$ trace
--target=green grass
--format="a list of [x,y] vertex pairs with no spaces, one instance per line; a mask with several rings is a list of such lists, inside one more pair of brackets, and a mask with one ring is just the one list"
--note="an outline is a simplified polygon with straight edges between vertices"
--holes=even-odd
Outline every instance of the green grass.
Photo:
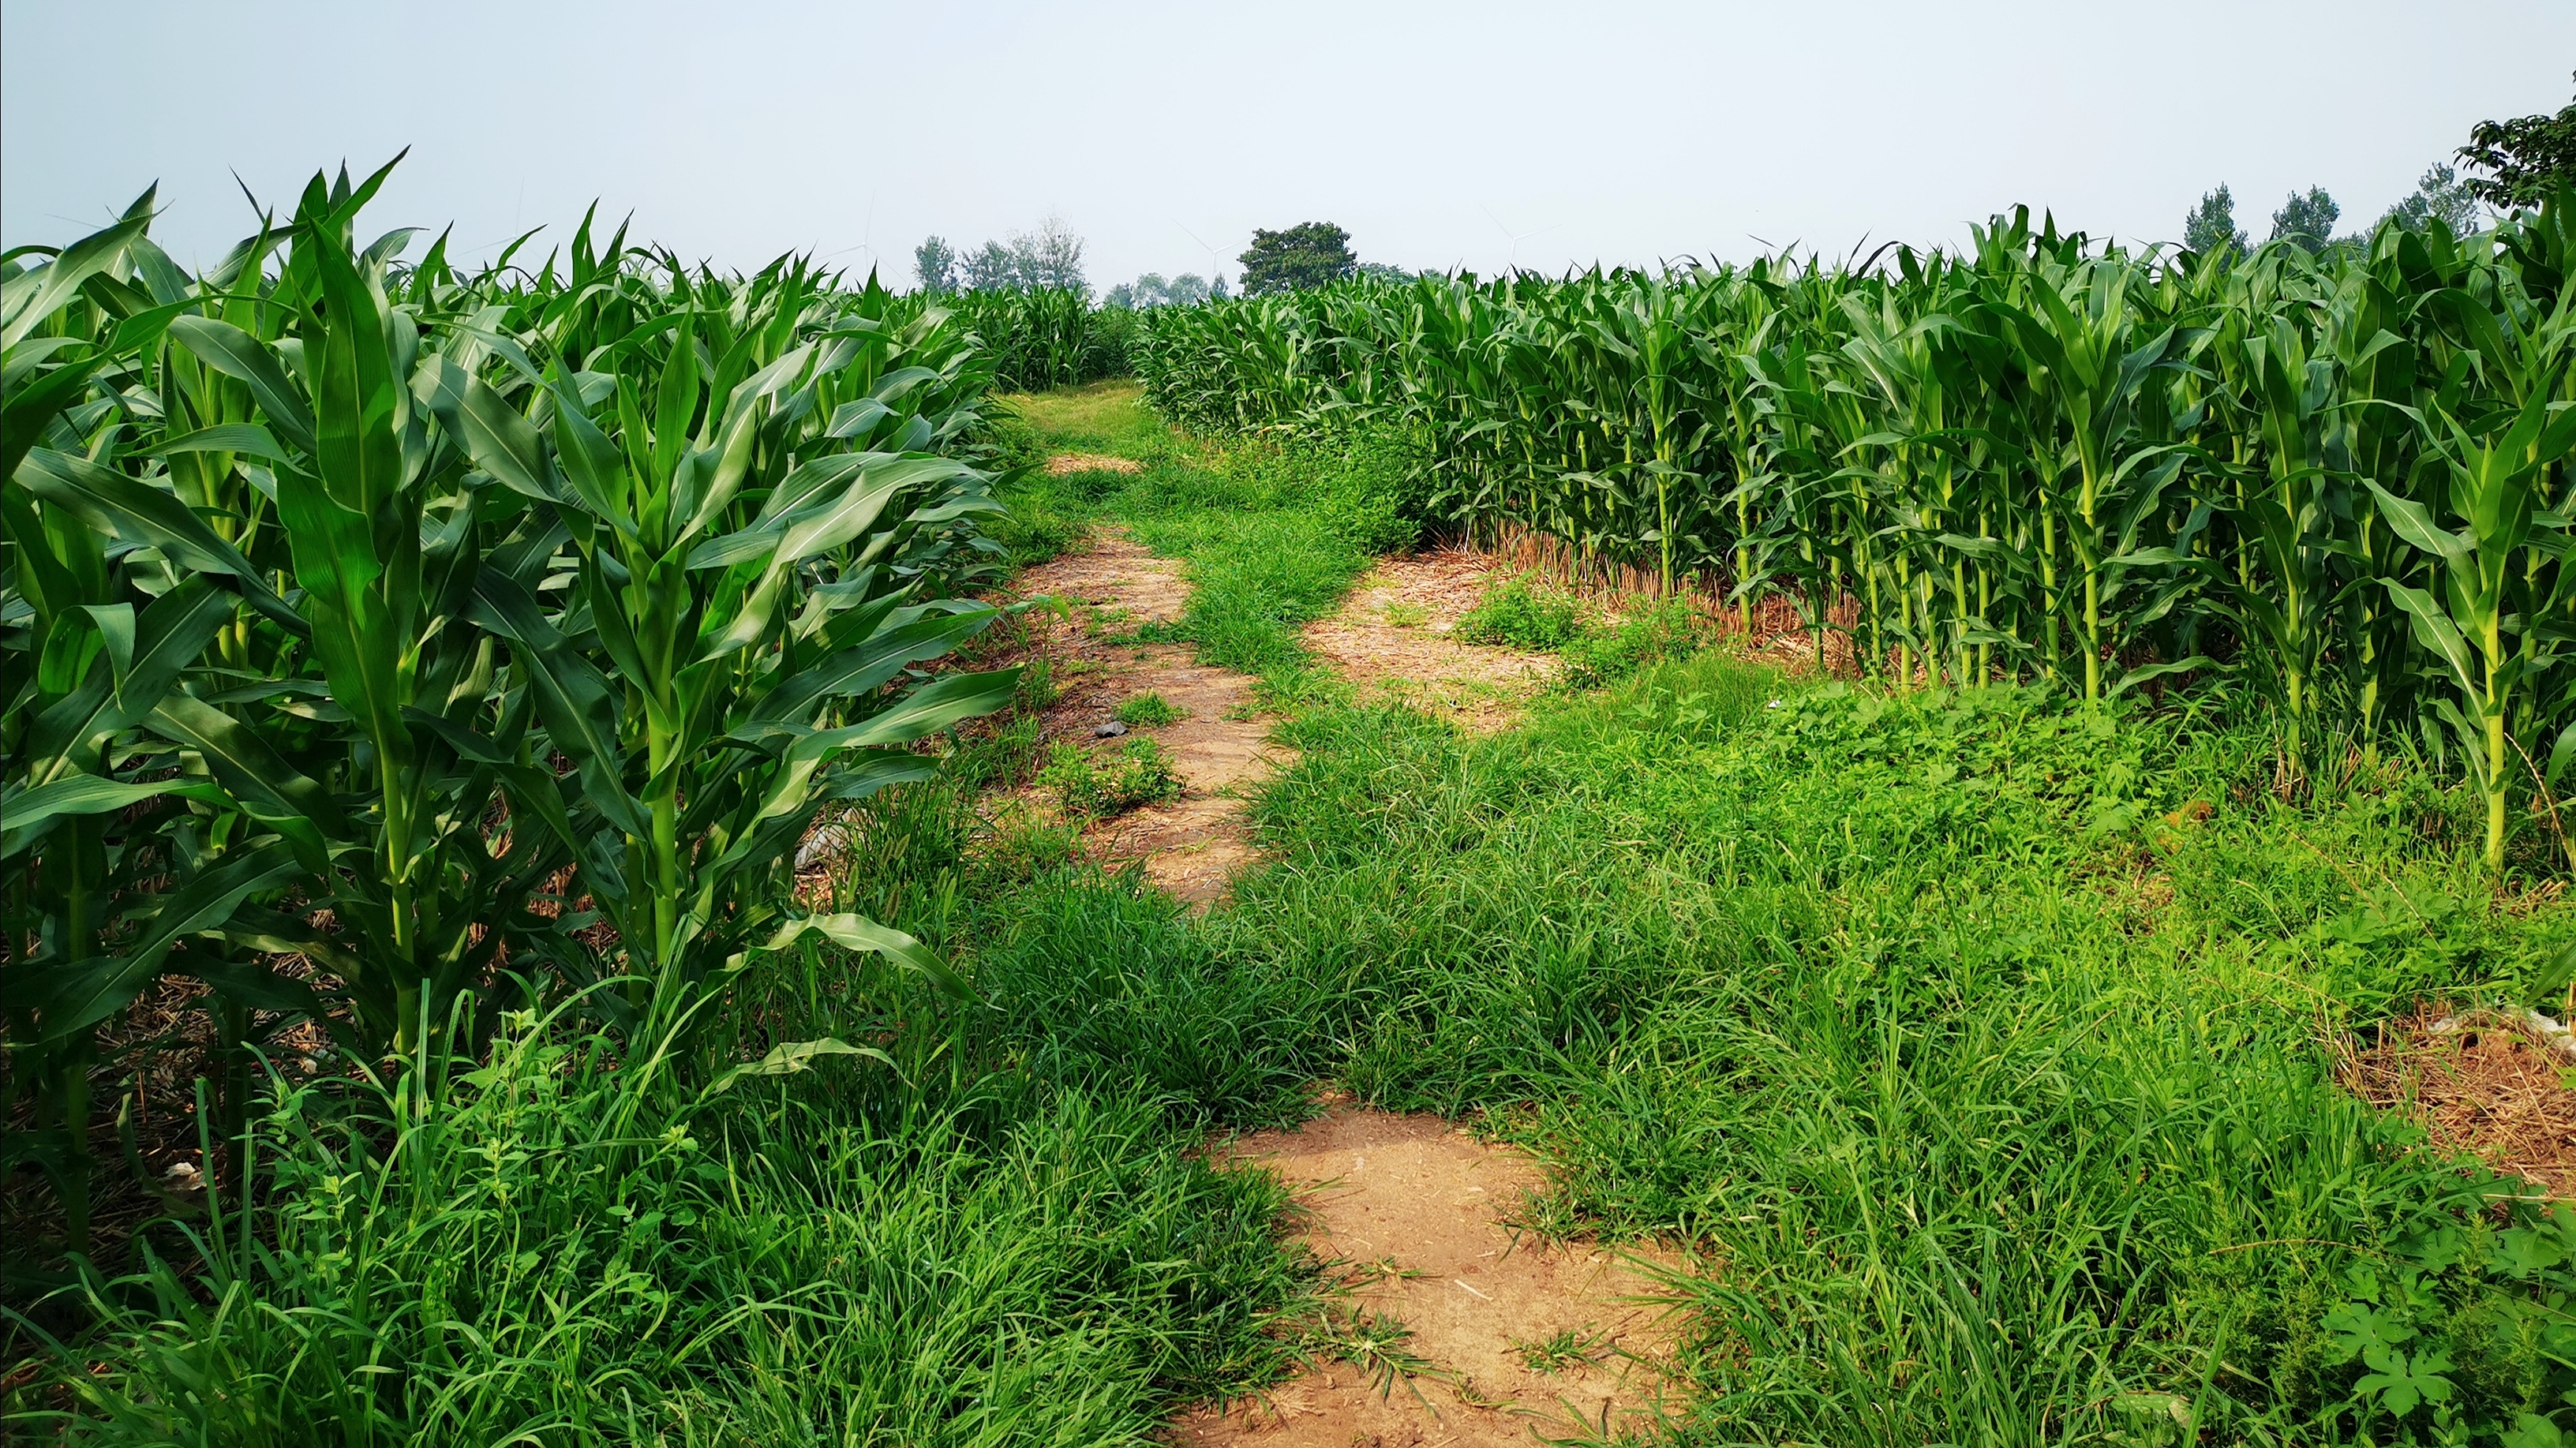
[[1142,389],[1133,381],[1117,379],[1034,394],[1012,394],[1001,400],[1008,413],[1035,431],[1053,451],[1107,455],[1151,462],[1165,457],[1198,453],[1198,447],[1177,437],[1137,403]]
[[1131,737],[1115,748],[1096,752],[1068,742],[1054,745],[1047,764],[1037,775],[1038,784],[1055,794],[1061,811],[1069,819],[1103,819],[1176,796],[1182,785],[1165,751],[1150,738]]
[[[1536,1225],[1690,1247],[1676,1442],[1846,1445],[2538,1443],[2575,1383],[2576,1215],[2549,1215],[2337,1085],[2335,1043],[2429,994],[2519,993],[2576,934],[2576,913],[2550,899],[2495,900],[2477,861],[2478,802],[2456,784],[2395,761],[2340,794],[2282,803],[2267,734],[2208,699],[2105,714],[2029,688],[1901,695],[1802,682],[1710,652],[1659,663],[1644,649],[1601,688],[1543,698],[1520,730],[1478,739],[1405,708],[1358,707],[1310,685],[1280,730],[1300,758],[1256,804],[1256,831],[1277,862],[1202,919],[1128,875],[1080,864],[1062,834],[982,820],[965,779],[1025,779],[1044,688],[954,756],[957,778],[859,801],[845,900],[963,963],[978,999],[961,1006],[918,978],[815,949],[766,957],[723,999],[711,1046],[652,1070],[640,1053],[523,1022],[436,1113],[300,1094],[268,1119],[259,1251],[162,1235],[164,1266],[97,1296],[103,1323],[64,1358],[106,1441],[960,1442],[1144,1440],[1179,1402],[1267,1380],[1294,1350],[1340,1352],[1392,1384],[1425,1374],[1396,1323],[1335,1318],[1308,1259],[1280,1246],[1275,1184],[1211,1171],[1191,1151],[1208,1130],[1295,1121],[1322,1079],[1389,1106],[1473,1116],[1553,1166]],[[1294,638],[1366,561],[1284,452],[1202,462],[1169,454],[1086,510],[1186,559],[1201,592],[1175,634],[1274,683],[1312,677]],[[884,1053],[814,1056],[807,1071],[715,1081],[781,1043],[822,1038]],[[1574,1341],[1525,1345],[1563,1367]]]
[[1378,446],[1284,448],[1247,442],[1213,450],[1178,438],[1142,410],[1134,383],[1113,382],[1008,400],[1010,408],[1052,450],[1128,457],[1146,465],[1134,475],[1106,472],[1020,478],[1004,494],[1015,511],[1122,525],[1143,547],[1182,560],[1194,593],[1181,621],[1140,631],[1149,640],[1192,643],[1201,662],[1256,675],[1271,701],[1295,703],[1329,693],[1331,680],[1317,671],[1297,635],[1305,624],[1332,612],[1381,548],[1407,545],[1416,525],[1404,515],[1413,505],[1399,462]]
[[1456,625],[1455,634],[1464,641],[1561,654],[1565,665],[1559,681],[1570,689],[1594,688],[1625,678],[1646,667],[1693,656],[1710,642],[1714,632],[1684,599],[1628,600],[1621,616],[1607,621],[1581,600],[1523,578],[1509,578],[1492,585]]
[[1490,586],[1477,604],[1461,616],[1453,631],[1462,641],[1538,651],[1555,651],[1582,639],[1587,631],[1578,602],[1573,598],[1534,586],[1525,579],[1514,578]]
[[[1556,1165],[1559,1191],[1537,1214],[1549,1227],[1686,1241],[1713,1267],[1673,1286],[1692,1306],[1690,1439],[1838,1444],[2494,1441],[2573,1389],[2575,1219],[2499,1203],[2513,1188],[2420,1149],[2418,1132],[2357,1102],[2334,1079],[2334,1042],[2427,994],[2515,991],[2576,935],[2565,907],[2499,907],[2475,861],[2476,804],[2459,786],[2396,763],[2345,793],[2289,806],[2273,796],[2270,735],[2211,701],[2118,716],[2026,688],[1896,696],[1807,684],[1707,653],[1687,618],[1654,609],[1517,642],[1559,648],[1596,692],[1560,695],[1518,733],[1477,741],[1410,711],[1314,703],[1283,729],[1302,759],[1258,806],[1261,837],[1280,860],[1201,926],[1095,946],[1114,955],[1153,940],[1159,978],[1226,983],[1187,991],[1241,1051],[1200,1108],[1216,1116],[1262,1110],[1264,1085],[1323,1076],[1394,1107],[1474,1114]],[[1125,493],[1123,514],[1219,588],[1200,645],[1266,664],[1259,631],[1211,624],[1312,616],[1332,571],[1268,565],[1243,543],[1324,521],[1242,463]],[[2449,1399],[2409,1402],[2406,1384],[2430,1375]]]
[[1148,691],[1122,700],[1113,711],[1113,718],[1132,727],[1165,727],[1184,717],[1184,712],[1173,705],[1158,692]]
[[[1677,1286],[1697,1307],[1698,1422],[1710,1433],[1829,1443],[2040,1442],[2072,1430],[2125,1431],[2122,1405],[2177,1395],[2218,1442],[2298,1438],[2362,1418],[2342,1408],[2368,1370],[2328,1316],[2412,1278],[2419,1301],[2388,1314],[2454,1356],[2462,1403],[2500,1423],[2576,1384],[2537,1344],[2567,1321],[2541,1299],[2576,1283],[2517,1265],[2480,1176],[2406,1149],[2415,1136],[2335,1085],[2327,1035],[2427,991],[2521,979],[2574,933],[2563,909],[2519,917],[2484,909],[2465,799],[2400,774],[2372,792],[2293,811],[2261,793],[2262,737],[2157,718],[2114,722],[2027,690],[1886,700],[1705,657],[1554,708],[1521,735],[1471,742],[1405,711],[1317,711],[1289,731],[1304,757],[1262,810],[1282,867],[1252,882],[1210,942],[1216,956],[1298,981],[1319,1006],[1301,1034],[1312,1068],[1390,1106],[1482,1111],[1560,1170],[1559,1224],[1693,1241],[1718,1269]],[[2206,825],[2174,831],[2159,816],[2194,798],[2223,802]],[[2568,1227],[2519,1216],[2545,1260]]]

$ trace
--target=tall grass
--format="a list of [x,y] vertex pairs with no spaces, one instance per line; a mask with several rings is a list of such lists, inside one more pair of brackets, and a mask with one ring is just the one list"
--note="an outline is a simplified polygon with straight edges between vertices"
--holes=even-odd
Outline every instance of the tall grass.
[[16,1431],[58,1430],[74,1441],[199,1444],[1008,1442],[1142,1442],[1172,1406],[1276,1372],[1279,1350],[1258,1328],[1300,1289],[1295,1262],[1274,1241],[1279,1188],[1194,1161],[1152,1093],[1053,1082],[995,1061],[973,1020],[938,1021],[937,996],[853,998],[847,960],[810,956],[762,981],[743,1029],[839,1030],[887,1049],[773,1052],[753,1065],[636,1053],[630,1043],[519,1018],[445,1094],[423,1091],[424,1069],[380,1092],[286,1089],[253,1129],[251,1207],[226,1206],[118,1280],[89,1279],[78,1295],[98,1323],[53,1386],[60,1409],[15,1414]]
[[[2481,900],[2474,801],[2395,773],[2348,797],[2292,810],[2254,788],[2260,737],[2167,718],[2114,721],[2042,692],[1998,689],[1887,700],[1706,657],[1561,706],[1524,736],[1472,743],[1403,711],[1321,711],[1289,731],[1305,758],[1263,802],[1265,835],[1283,856],[1212,929],[1213,958],[1285,977],[1310,1008],[1285,1051],[1391,1106],[1477,1110],[1556,1163],[1566,1190],[1549,1220],[1694,1243],[1706,1269],[1675,1284],[1695,1310],[1696,1425],[1709,1441],[2046,1443],[2196,1430],[2200,1441],[2384,1441],[2433,1426],[2429,1406],[2397,1415],[2347,1325],[2369,1309],[2450,1357],[2456,1419],[2508,1427],[2576,1384],[2545,1345],[2570,1329],[2560,1276],[2512,1256],[2530,1241],[2552,1262],[2570,1227],[2485,1176],[2412,1149],[2415,1132],[2348,1097],[2333,1077],[2334,1036],[2420,991],[2510,987],[2576,933],[2563,910],[2526,918],[2448,902]],[[2204,824],[2178,809],[2195,798],[2218,807]],[[2427,827],[2455,843],[2427,854]]]

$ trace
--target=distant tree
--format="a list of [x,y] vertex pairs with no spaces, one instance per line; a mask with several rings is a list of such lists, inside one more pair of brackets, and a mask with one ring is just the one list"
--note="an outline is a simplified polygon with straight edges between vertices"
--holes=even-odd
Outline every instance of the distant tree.
[[2186,249],[2201,254],[2222,250],[2241,255],[2251,249],[2247,236],[2234,219],[2232,194],[2228,185],[2222,184],[2207,194],[2186,216],[2183,240]]
[[976,292],[1016,292],[1046,288],[1061,288],[1090,293],[1082,262],[1085,240],[1071,233],[1060,218],[1050,215],[1036,231],[1013,233],[1007,242],[988,240],[980,249],[960,255],[950,252],[954,284]]
[[2505,121],[2484,121],[2473,127],[2470,142],[2455,153],[2467,168],[2488,173],[2467,183],[2476,198],[2500,210],[2537,205],[2554,184],[2576,184],[2576,101],[2554,115],[2536,114]]
[[2433,219],[2440,218],[2454,235],[2464,235],[2478,228],[2479,205],[2474,182],[2460,178],[2451,166],[2436,164],[2421,177],[2415,192],[2389,208],[2382,218],[2383,223],[2392,221],[2408,231],[2423,231]]
[[1245,294],[1253,295],[1311,287],[1355,274],[1359,262],[1350,247],[1348,231],[1329,222],[1309,222],[1283,230],[1255,229],[1252,246],[1240,255]]
[[1146,308],[1171,305],[1188,306],[1207,300],[1211,294],[1210,283],[1196,275],[1185,273],[1167,280],[1161,274],[1149,272],[1140,275],[1135,281],[1112,287],[1104,299],[1104,306],[1126,308]]
[[988,240],[979,251],[965,254],[961,260],[962,279],[967,290],[979,292],[1004,292],[1022,290],[1020,259],[1011,248],[998,241]]
[[2313,186],[2305,194],[2291,193],[2284,206],[2273,214],[2270,241],[2290,240],[2313,254],[2324,252],[2333,239],[2333,228],[2340,215],[2340,208],[2323,188]]
[[925,239],[915,250],[915,273],[919,289],[933,295],[949,293],[957,289],[960,258],[952,245],[939,236],[934,235]]
[[1071,233],[1060,216],[1050,214],[1035,232],[1014,234],[1010,241],[1022,286],[1029,289],[1060,288],[1088,293],[1089,289],[1082,263],[1085,241]]
[[1366,262],[1358,264],[1356,275],[1392,282],[1410,282],[1416,279],[1417,274],[1385,263]]

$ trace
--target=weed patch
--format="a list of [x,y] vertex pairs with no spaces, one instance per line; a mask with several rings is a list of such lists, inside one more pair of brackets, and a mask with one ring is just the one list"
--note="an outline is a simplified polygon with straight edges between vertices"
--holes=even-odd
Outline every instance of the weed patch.
[[1576,600],[1536,588],[1524,579],[1513,578],[1490,588],[1477,605],[1461,616],[1453,632],[1466,642],[1506,646],[1536,652],[1553,652],[1581,640],[1587,632]]
[[1095,820],[1112,817],[1141,806],[1175,797],[1182,785],[1162,747],[1151,739],[1129,738],[1114,750],[1095,752],[1067,742],[1052,746],[1048,764],[1038,774],[1037,783],[1053,793],[1067,819]]
[[1132,727],[1165,727],[1184,717],[1183,711],[1174,706],[1158,692],[1147,691],[1121,701],[1114,711],[1114,718]]

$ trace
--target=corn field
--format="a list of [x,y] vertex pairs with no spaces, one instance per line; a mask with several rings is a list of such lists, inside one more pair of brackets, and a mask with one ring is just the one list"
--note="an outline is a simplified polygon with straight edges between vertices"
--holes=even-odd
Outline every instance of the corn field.
[[2563,845],[2553,797],[2576,750],[2576,591],[2567,454],[2576,441],[2576,193],[2472,236],[2383,226],[2363,257],[2322,259],[2286,242],[2243,255],[2127,251],[2015,215],[1996,218],[1957,253],[1888,248],[1856,268],[1780,259],[1669,271],[1349,283],[1146,314],[1133,351],[1150,402],[1167,417],[1205,431],[1399,434],[1435,461],[1435,507],[1452,528],[1550,535],[1578,554],[1717,589],[1746,622],[1764,598],[1790,599],[1817,637],[1845,630],[1862,665],[1903,684],[2043,678],[2100,701],[2156,681],[2225,676],[2274,710],[2291,776],[2398,747],[2464,770],[2484,796],[2486,860],[2500,870],[2519,831]]
[[582,229],[561,259],[461,273],[439,239],[415,266],[395,263],[412,234],[355,239],[382,174],[313,181],[288,223],[269,220],[216,268],[190,277],[149,239],[149,193],[116,225],[60,250],[24,248],[6,261],[0,678],[7,960],[0,991],[11,1046],[8,1091],[48,1129],[11,1136],[57,1183],[76,1250],[87,1236],[93,1077],[102,1026],[175,977],[216,1037],[218,1141],[239,1130],[255,1048],[288,1024],[319,1022],[357,1062],[424,1061],[460,1026],[488,1033],[503,1008],[576,993],[612,1021],[677,1020],[750,956],[810,930],[947,979],[919,944],[858,917],[793,913],[792,861],[818,811],[932,770],[910,744],[1009,698],[1014,673],[920,672],[997,615],[958,594],[990,567],[976,521],[995,507],[972,440],[994,367],[960,315],[784,259],[753,277],[717,275]]
[[999,390],[1029,392],[1126,375],[1134,311],[1093,307],[1085,292],[1067,287],[1032,290],[965,292],[943,296],[941,304],[957,310],[976,335],[980,349],[989,356]]

